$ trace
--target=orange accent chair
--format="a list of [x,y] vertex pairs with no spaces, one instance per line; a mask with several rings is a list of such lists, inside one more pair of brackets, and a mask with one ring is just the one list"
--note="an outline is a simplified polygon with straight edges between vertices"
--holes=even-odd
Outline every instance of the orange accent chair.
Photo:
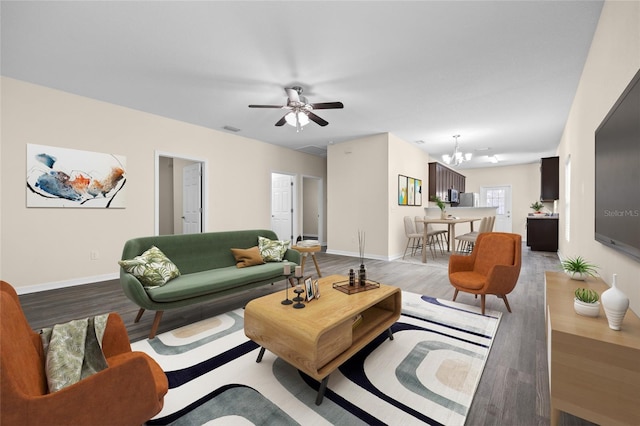
[[449,262],[449,279],[455,290],[453,301],[455,301],[459,291],[466,292],[481,296],[481,306],[483,316],[485,312],[485,295],[493,294],[503,299],[508,311],[511,312],[507,296],[514,288],[518,280],[521,267],[521,245],[522,239],[519,234],[497,232],[479,233],[471,255],[459,255],[451,254]]
[[143,352],[132,352],[127,332],[121,317],[116,312],[109,315],[103,339],[103,351],[108,364],[107,368],[57,392],[49,393],[45,369],[44,353],[40,335],[31,329],[22,309],[16,292],[10,284],[0,280],[0,425],[129,425],[142,424],[161,411],[168,388],[167,377],[157,363]]

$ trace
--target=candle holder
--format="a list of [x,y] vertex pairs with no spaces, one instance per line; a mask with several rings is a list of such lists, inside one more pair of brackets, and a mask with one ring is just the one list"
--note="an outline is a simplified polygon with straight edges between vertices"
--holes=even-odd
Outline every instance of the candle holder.
[[289,282],[289,278],[290,274],[287,274],[285,279],[286,295],[286,299],[280,302],[284,305],[289,305],[293,303],[293,301],[289,299],[288,294]]
[[298,284],[297,284],[295,289],[294,290],[294,294],[295,292],[297,296],[292,299],[295,303],[296,302],[293,306],[293,308],[298,309],[304,308],[306,306],[301,302],[305,299],[300,295],[306,291],[301,287],[301,283],[302,277],[297,277]]

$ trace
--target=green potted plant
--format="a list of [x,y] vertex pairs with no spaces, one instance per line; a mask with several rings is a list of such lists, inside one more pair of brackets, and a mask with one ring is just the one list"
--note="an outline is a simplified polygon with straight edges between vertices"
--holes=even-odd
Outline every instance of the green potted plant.
[[568,257],[561,262],[561,265],[565,273],[571,278],[575,280],[585,280],[589,276],[595,277],[597,274],[597,268],[599,267],[591,263],[590,263],[580,256],[575,257]]
[[576,312],[580,315],[593,317],[597,317],[599,315],[600,307],[599,297],[598,293],[591,289],[585,288],[577,288],[574,292],[574,308]]
[[530,205],[530,208],[534,210],[534,213],[538,214],[542,214],[541,210],[544,206],[540,201],[536,201]]
[[441,212],[441,219],[445,219],[446,217],[446,206],[445,204],[439,196],[433,196],[432,195],[431,200],[436,203],[436,205],[440,208]]

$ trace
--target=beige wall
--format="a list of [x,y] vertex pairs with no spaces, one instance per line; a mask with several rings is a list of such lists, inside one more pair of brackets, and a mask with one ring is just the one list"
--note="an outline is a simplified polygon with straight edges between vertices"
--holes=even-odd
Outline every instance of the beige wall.
[[[11,283],[21,292],[66,285],[80,284],[114,277],[118,272],[118,262],[124,242],[131,237],[154,234],[154,183],[155,151],[175,153],[186,158],[202,158],[207,160],[207,184],[209,189],[207,211],[208,231],[254,228],[270,228],[270,176],[272,171],[318,176],[326,180],[326,159],[267,144],[262,142],[185,123],[15,80],[2,77],[1,172],[0,277]],[[28,143],[126,155],[127,165],[127,209],[76,209],[26,208],[26,147]],[[99,252],[98,260],[90,260],[91,250]],[[241,177],[241,185],[234,184]]]
[[[398,174],[404,175],[423,180],[423,187],[427,188],[428,155],[421,149],[390,134],[385,133],[329,146],[327,163],[328,187],[328,252],[354,256],[358,256],[358,230],[363,230],[366,234],[365,257],[385,260],[401,257],[406,243],[403,222],[403,216],[424,216],[422,207],[397,206]],[[423,206],[427,198],[423,195]]]
[[[540,198],[540,163],[536,162],[537,163],[514,166],[493,167],[473,169],[466,169],[461,171],[466,177],[465,192],[475,192],[480,193],[481,186],[511,186],[512,192],[512,232],[522,235],[523,239],[526,239],[526,216],[533,211],[528,207],[534,202]],[[549,211],[553,211],[553,203],[544,203]],[[449,210],[454,213],[454,208]]]
[[[604,246],[594,240],[594,142],[594,132],[640,67],[640,1],[607,1],[604,5],[599,22],[559,147],[561,179],[560,192],[561,201],[565,196],[565,164],[569,154],[571,158],[571,182],[570,237],[568,241],[565,237],[565,222],[561,219],[559,246],[561,255],[568,256],[580,255],[600,266],[600,274],[607,283],[611,284],[612,273],[617,273],[617,286],[630,298],[631,308],[640,315],[640,263],[634,261],[618,252]],[[565,207],[560,201],[561,218]]]

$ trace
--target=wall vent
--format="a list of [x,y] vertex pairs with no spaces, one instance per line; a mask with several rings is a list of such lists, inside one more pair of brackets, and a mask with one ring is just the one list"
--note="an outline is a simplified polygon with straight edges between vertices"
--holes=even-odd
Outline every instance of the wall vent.
[[241,130],[238,128],[236,128],[232,126],[226,125],[222,128],[228,131],[234,132],[238,132]]

